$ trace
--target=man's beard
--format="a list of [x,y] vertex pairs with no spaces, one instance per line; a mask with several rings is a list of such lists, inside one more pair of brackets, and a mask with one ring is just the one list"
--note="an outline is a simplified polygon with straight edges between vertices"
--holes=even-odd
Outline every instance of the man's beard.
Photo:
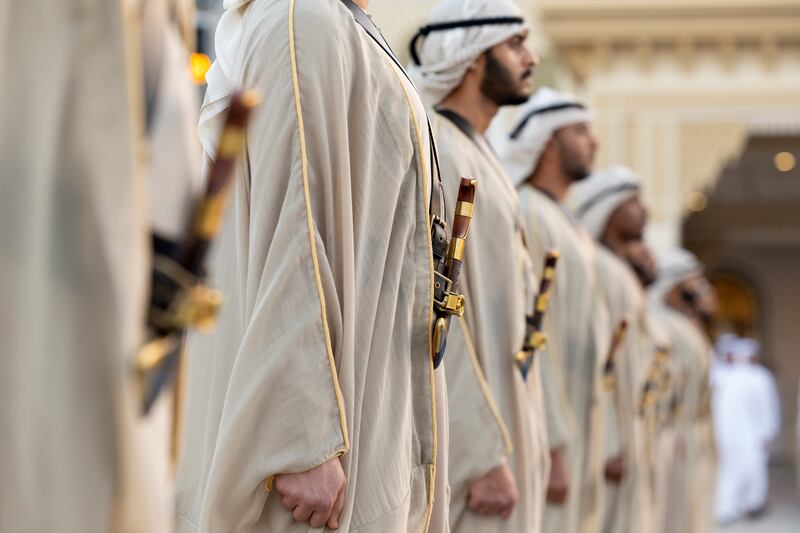
[[[526,102],[531,95],[527,93],[522,93],[515,87],[519,84],[514,78],[513,74],[501,63],[497,60],[491,52],[486,53],[486,65],[482,82],[480,87],[482,94],[498,106],[519,105]],[[523,75],[523,79],[531,75],[531,71],[529,70]]]
[[643,287],[649,287],[656,281],[656,277],[652,271],[643,265],[637,262],[633,261],[629,261],[629,264],[634,271],[636,275]]
[[563,142],[559,139],[558,143],[563,170],[565,174],[569,177],[572,182],[578,182],[587,178],[591,173],[591,166],[583,163],[580,157],[571,150],[566,143]]

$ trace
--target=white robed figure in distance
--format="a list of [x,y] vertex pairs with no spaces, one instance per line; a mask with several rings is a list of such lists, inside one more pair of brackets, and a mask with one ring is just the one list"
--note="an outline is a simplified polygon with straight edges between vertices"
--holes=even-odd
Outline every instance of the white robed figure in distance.
[[715,375],[713,405],[714,427],[719,450],[719,467],[716,506],[715,512],[717,521],[722,524],[728,524],[748,514],[753,515],[762,512],[767,505],[768,489],[768,469],[769,447],[780,430],[780,408],[776,384],[772,374],[756,361],[760,347],[758,341],[749,338],[729,339],[719,345],[724,367]]

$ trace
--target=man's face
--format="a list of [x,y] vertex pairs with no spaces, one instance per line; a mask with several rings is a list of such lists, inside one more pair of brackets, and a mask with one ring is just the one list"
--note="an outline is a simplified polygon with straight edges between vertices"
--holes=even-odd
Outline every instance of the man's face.
[[616,227],[626,240],[642,240],[648,216],[648,212],[641,199],[640,195],[637,193],[616,209],[609,218],[608,225]]
[[595,155],[598,145],[589,123],[579,123],[564,127],[556,131],[551,141],[555,144],[564,173],[574,182],[583,180],[591,174]]
[[489,49],[485,54],[485,66],[480,87],[481,93],[498,106],[513,105],[518,105],[527,101],[531,92],[533,76],[533,68],[538,64],[539,60],[525,45],[527,30]]

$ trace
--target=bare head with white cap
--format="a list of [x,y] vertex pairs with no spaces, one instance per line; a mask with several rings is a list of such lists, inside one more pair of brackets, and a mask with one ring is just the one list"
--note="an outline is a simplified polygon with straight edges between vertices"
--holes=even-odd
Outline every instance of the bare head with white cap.
[[412,62],[408,70],[426,104],[454,110],[465,118],[477,132],[483,133],[500,106],[521,104],[530,98],[533,70],[539,60],[537,56],[528,49],[525,43],[529,30],[516,3],[510,0],[441,0],[432,11],[426,25],[419,29],[410,42]]
[[520,118],[508,134],[497,142],[498,152],[507,170],[517,185],[528,183],[544,190],[560,201],[564,199],[571,185],[588,177],[591,173],[598,142],[591,129],[591,115],[583,104],[569,94],[543,86],[520,110]]

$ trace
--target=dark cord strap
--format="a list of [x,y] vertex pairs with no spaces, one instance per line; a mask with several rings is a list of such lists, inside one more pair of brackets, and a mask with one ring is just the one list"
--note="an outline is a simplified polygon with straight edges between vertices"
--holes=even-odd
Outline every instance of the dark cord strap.
[[641,188],[638,185],[630,183],[625,183],[609,189],[604,190],[588,199],[582,204],[575,209],[575,214],[577,217],[581,217],[587,213],[594,206],[604,199],[616,194],[629,191],[633,192],[637,191]]
[[560,110],[569,109],[585,109],[585,105],[578,103],[563,103],[533,110],[525,115],[514,129],[508,136],[512,139],[516,139],[520,134],[532,117]]
[[481,18],[460,20],[431,24],[422,27],[412,38],[410,44],[410,54],[414,63],[419,66],[421,65],[417,50],[417,43],[420,38],[434,32],[450,30],[452,29],[492,25],[519,24],[524,24],[524,19],[520,17],[492,17],[488,18]]

